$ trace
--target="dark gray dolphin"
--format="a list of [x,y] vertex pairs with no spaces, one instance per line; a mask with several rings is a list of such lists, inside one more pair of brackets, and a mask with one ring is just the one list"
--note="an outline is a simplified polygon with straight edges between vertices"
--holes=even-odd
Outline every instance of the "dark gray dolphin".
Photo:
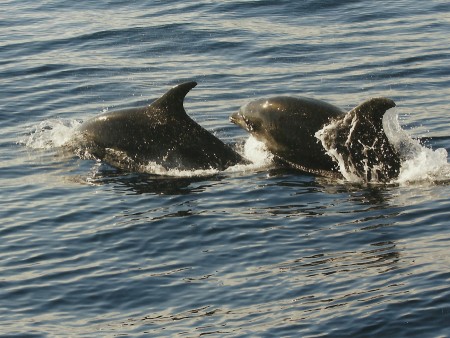
[[389,142],[383,128],[382,122],[383,116],[387,109],[396,106],[392,100],[384,98],[376,98],[367,101],[345,114],[339,109],[325,102],[309,98],[279,97],[274,97],[252,101],[245,105],[230,117],[231,121],[247,130],[259,140],[265,143],[267,147],[278,159],[300,170],[315,174],[335,177],[341,175],[339,168],[343,167],[364,182],[377,181],[386,182],[398,176],[400,168],[400,159],[398,154]]
[[148,164],[152,162],[162,166],[166,169],[179,169],[184,170],[207,169],[213,168],[222,170],[228,167],[245,161],[240,155],[194,121],[186,114],[183,104],[185,96],[192,88],[196,86],[196,82],[187,82],[174,87],[148,106],[115,111],[103,114],[86,121],[79,128],[80,135],[79,144],[82,153],[104,161],[116,167],[128,170],[139,171]]
[[300,170],[316,174],[330,174],[334,172],[338,172],[336,163],[326,153],[323,147],[314,136],[316,132],[333,119],[344,114],[336,107],[328,103],[310,98],[279,96],[252,101],[241,107],[238,112],[231,115],[230,120],[248,131],[257,139],[264,142],[270,152],[274,154],[276,158],[291,165]]

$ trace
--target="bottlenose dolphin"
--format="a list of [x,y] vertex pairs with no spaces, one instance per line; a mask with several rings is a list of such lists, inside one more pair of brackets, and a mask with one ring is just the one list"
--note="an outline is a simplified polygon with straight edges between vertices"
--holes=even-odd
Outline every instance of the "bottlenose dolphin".
[[193,170],[198,169],[217,169],[222,170],[233,165],[247,162],[240,155],[194,121],[186,114],[183,104],[186,94],[198,83],[194,82],[187,82],[174,87],[157,100],[145,107],[133,108],[110,112],[97,116],[84,122],[79,129],[79,141],[80,153],[102,160],[118,168],[135,171],[145,171],[145,166],[152,162],[167,169]]
[[277,159],[290,164],[300,170],[316,174],[328,174],[332,172],[338,172],[336,163],[325,152],[323,147],[313,135],[332,119],[344,115],[340,109],[328,103],[310,98],[279,96],[254,100],[241,107],[239,111],[231,115],[230,120],[248,131],[260,141],[264,142],[269,151],[274,154]]
[[230,120],[248,131],[267,146],[277,159],[293,167],[313,174],[336,177],[342,176],[342,167],[360,180],[365,182],[376,181],[386,182],[398,176],[400,168],[400,156],[389,142],[383,128],[382,122],[383,116],[387,109],[396,106],[392,100],[384,98],[377,98],[369,100],[358,106],[347,113],[343,113],[339,108],[322,101],[309,98],[280,96],[260,99],[247,103],[237,112],[231,115]]

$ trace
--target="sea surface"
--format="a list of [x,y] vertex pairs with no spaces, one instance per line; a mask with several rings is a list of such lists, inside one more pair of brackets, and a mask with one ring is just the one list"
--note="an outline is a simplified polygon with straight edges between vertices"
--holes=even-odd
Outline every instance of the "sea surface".
[[[127,1],[5,0],[0,2],[0,336],[6,337],[450,337],[450,173],[448,158],[450,147],[450,2],[442,0],[354,1],[212,0]],[[416,146],[413,156],[403,163],[400,178],[388,184],[363,184],[343,179],[324,179],[274,165],[265,149],[246,132],[228,121],[230,115],[252,99],[276,95],[305,96],[327,101],[346,111],[372,97],[385,96],[397,102],[390,119],[394,137],[400,133]],[[134,173],[118,170],[100,162],[80,158],[63,147],[81,122],[103,112],[149,104],[173,86],[186,81],[199,82],[186,98],[185,109],[195,121],[252,160],[251,165],[233,167],[223,171],[181,171]]]

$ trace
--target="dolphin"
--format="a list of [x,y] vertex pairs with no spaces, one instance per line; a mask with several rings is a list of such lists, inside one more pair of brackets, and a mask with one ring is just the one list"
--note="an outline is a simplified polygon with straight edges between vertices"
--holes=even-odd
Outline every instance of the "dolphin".
[[134,171],[145,171],[145,166],[152,162],[167,169],[194,170],[199,169],[216,169],[223,170],[238,163],[246,163],[245,159],[230,147],[199,125],[188,116],[183,105],[184,99],[188,92],[198,84],[194,82],[186,82],[172,88],[161,97],[147,106],[121,110],[105,113],[88,120],[81,125],[78,131],[78,139],[79,153],[84,154],[88,157],[102,160],[117,168]]
[[375,98],[367,101],[346,113],[342,112],[339,108],[323,101],[310,98],[300,97],[279,96],[254,100],[241,107],[238,111],[230,116],[230,121],[240,126],[249,132],[257,139],[263,142],[279,161],[302,171],[322,176],[337,177],[342,177],[342,170],[350,172],[361,181],[370,182],[378,181],[387,182],[398,176],[400,168],[400,158],[398,153],[389,142],[383,128],[382,121],[384,113],[396,105],[392,100],[385,98]]
[[332,119],[342,116],[343,112],[338,108],[323,101],[310,98],[300,97],[278,96],[254,100],[241,107],[238,111],[230,116],[230,121],[247,130],[258,140],[263,142],[276,159],[303,171],[320,175],[338,172],[336,163],[325,152],[323,147],[313,135]]

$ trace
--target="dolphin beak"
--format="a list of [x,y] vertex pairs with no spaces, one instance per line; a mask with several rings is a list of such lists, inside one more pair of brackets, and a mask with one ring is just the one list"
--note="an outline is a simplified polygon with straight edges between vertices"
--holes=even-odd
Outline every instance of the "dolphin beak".
[[248,123],[248,120],[242,115],[240,110],[237,112],[232,114],[229,119],[231,120],[229,121],[235,124],[248,131],[252,131],[249,129],[251,129]]
[[245,122],[242,115],[241,116],[240,111],[237,112],[232,114],[229,118],[230,122],[240,126],[244,128],[246,127],[242,124],[245,124]]
[[239,118],[242,116],[238,113],[240,112],[238,112],[231,114],[229,118],[230,122],[235,123],[233,124],[238,124]]

